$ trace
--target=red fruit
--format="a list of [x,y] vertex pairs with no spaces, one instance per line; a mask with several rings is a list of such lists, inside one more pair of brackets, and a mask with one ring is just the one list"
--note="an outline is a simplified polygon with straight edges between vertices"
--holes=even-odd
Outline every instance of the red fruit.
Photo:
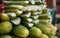
[[0,13],[2,13],[3,9],[5,5],[6,4],[0,4]]

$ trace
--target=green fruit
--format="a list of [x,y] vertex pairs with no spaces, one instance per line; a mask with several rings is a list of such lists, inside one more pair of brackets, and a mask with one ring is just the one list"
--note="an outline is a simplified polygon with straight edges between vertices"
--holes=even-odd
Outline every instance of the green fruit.
[[47,9],[43,9],[42,12],[44,14],[48,13],[47,12]]
[[14,12],[16,13],[15,14],[18,16],[20,16],[23,12],[18,10]]
[[49,35],[49,38],[58,38],[58,37],[53,35]]
[[47,24],[47,26],[49,22],[50,24],[50,20],[48,19],[40,19],[40,23],[45,24],[43,25]]
[[20,38],[14,35],[12,35],[12,38]]
[[35,26],[33,25],[35,24],[31,23],[23,21],[22,24],[23,25],[27,27],[28,28]]
[[27,38],[25,37],[20,37],[13,35],[12,34],[12,38]]
[[16,18],[16,14],[14,13],[7,13],[7,14],[11,20],[15,19]]
[[40,22],[39,19],[35,19],[37,20],[33,20],[33,23],[36,24]]
[[8,5],[28,5],[29,1],[4,1],[4,3],[6,3]]
[[27,37],[29,34],[29,32],[27,28],[21,25],[16,26],[13,30],[13,32],[16,36],[23,37]]
[[21,18],[17,17],[16,19],[12,20],[11,19],[11,23],[13,23],[15,25],[19,25],[21,22]]
[[39,15],[34,15],[36,16],[31,16],[32,19],[38,19],[39,17]]
[[43,34],[39,37],[42,38],[50,38],[45,34]]
[[24,18],[29,18],[31,15],[30,11],[29,13],[25,13],[22,15],[20,16]]
[[[44,21],[44,25],[50,28],[53,26],[50,22],[46,23]],[[43,24],[43,23],[42,22],[42,24]]]
[[24,22],[28,22],[28,23],[33,21],[33,19],[31,18],[21,18]]
[[30,32],[30,36],[35,37],[39,37],[43,34],[42,33],[40,29],[36,27],[32,27],[29,31]]
[[57,31],[57,28],[50,23],[46,23],[45,26],[49,27],[51,30],[50,34],[55,35]]
[[1,23],[0,24],[0,34],[6,34],[10,32],[11,32],[12,28],[12,24],[10,22],[6,21],[5,21]]
[[14,9],[16,10],[10,9],[4,11],[7,13],[14,13],[18,16],[20,16],[23,12],[19,10]]
[[11,11],[11,9],[16,10],[14,9],[19,10],[20,8],[12,6],[6,6],[5,5],[4,10],[8,9],[8,12],[10,8]]
[[2,13],[1,16],[0,20],[1,19],[3,21],[9,21],[10,19],[7,14]]
[[40,16],[39,14],[39,19],[50,19],[49,15],[47,14],[41,14]]
[[57,31],[57,28],[50,23],[43,24],[45,25],[45,26],[50,28],[51,29],[50,34],[55,35]]
[[12,38],[12,36],[8,35],[1,35],[0,38]]
[[45,3],[41,2],[39,2],[39,1],[34,4],[36,5],[43,5]]
[[12,36],[12,38],[25,38],[27,37],[22,37]]
[[46,34],[50,34],[51,29],[50,28],[45,26],[44,24],[38,23],[34,25],[36,26],[34,27],[37,27],[42,30],[42,32]]
[[56,35],[57,29],[55,26],[51,26],[51,33],[49,34]]

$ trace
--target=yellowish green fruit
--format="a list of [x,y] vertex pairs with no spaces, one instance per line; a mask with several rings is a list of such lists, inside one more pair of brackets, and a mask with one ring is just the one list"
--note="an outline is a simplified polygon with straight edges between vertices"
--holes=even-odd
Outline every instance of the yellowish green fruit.
[[50,38],[45,34],[43,34],[39,37],[42,38]]
[[58,38],[58,37],[53,35],[49,35],[49,38]]
[[1,20],[4,21],[9,21],[10,20],[7,14],[2,13],[1,16]]
[[6,34],[10,32],[11,32],[12,28],[12,24],[10,22],[6,21],[5,21],[1,23],[0,24],[0,34]]
[[0,38],[12,38],[12,36],[8,35],[1,35]]
[[51,32],[50,34],[55,35],[56,35],[57,29],[54,25],[53,27],[52,25]]
[[43,24],[42,23],[38,23],[33,26],[37,27],[42,30],[42,32],[46,34],[50,34],[51,29]]
[[42,33],[40,29],[36,27],[32,27],[29,31],[30,32],[30,36],[35,37],[39,37],[43,34]]
[[27,28],[22,25],[20,25],[16,26],[13,30],[13,34],[14,34],[19,37],[27,37],[29,34],[29,32]]
[[51,33],[49,33],[55,35],[57,30],[57,28],[53,25],[50,23],[46,23],[45,26],[49,27],[51,31]]
[[41,22],[39,23],[46,24],[50,24],[51,23],[49,19],[43,19],[39,21]]

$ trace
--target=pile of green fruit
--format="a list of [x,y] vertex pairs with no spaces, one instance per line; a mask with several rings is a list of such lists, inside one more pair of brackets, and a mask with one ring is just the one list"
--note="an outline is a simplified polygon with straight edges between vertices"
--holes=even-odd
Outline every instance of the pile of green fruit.
[[51,24],[52,18],[51,20],[52,17],[51,16],[48,8],[46,8],[46,5],[44,0],[40,0],[42,1],[36,1],[33,5],[32,1],[4,1],[5,4],[6,2],[6,6],[4,8],[3,13],[0,14],[0,38],[59,38],[55,36],[56,34],[57,28]]

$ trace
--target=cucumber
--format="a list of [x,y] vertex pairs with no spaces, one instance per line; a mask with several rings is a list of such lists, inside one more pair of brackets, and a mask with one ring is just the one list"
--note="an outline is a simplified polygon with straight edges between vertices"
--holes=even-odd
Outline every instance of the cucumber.
[[23,12],[19,10],[15,10],[9,9],[4,11],[6,12],[4,13],[9,13],[10,12],[11,13],[12,12],[16,14],[17,16],[21,16],[21,15]]
[[41,10],[40,12],[31,12],[32,17],[33,16],[42,14]]
[[47,9],[43,9],[42,12],[42,14],[46,14],[47,13]]
[[15,19],[10,21],[15,25],[19,25],[21,23],[21,19],[18,17]]
[[44,5],[44,2],[40,1],[42,2],[35,2],[35,5]]
[[14,10],[15,9],[20,10],[20,8],[18,7],[10,6],[6,6],[5,5],[4,10],[9,9],[13,9]]
[[40,22],[39,19],[35,19],[37,20],[32,20],[34,21],[32,22],[36,24]]
[[48,10],[46,9],[47,5],[45,3],[43,6],[42,4],[42,9]]
[[50,19],[49,15],[47,14],[41,14],[40,16],[39,14],[39,19]]
[[50,19],[40,19],[40,23],[45,24],[50,23]]
[[4,3],[6,3],[8,5],[24,5],[24,6],[29,4],[29,1],[4,1]]
[[32,12],[37,11],[41,11],[42,9],[42,7],[38,5],[39,6],[35,5],[27,5],[29,6],[25,6],[22,10],[24,11],[28,10],[26,11],[34,11]]
[[32,19],[38,19],[39,17],[39,15],[35,15],[37,16],[31,16]]
[[25,22],[32,22],[34,20],[31,18],[23,18],[21,19]]
[[34,24],[33,23],[23,22],[22,21],[22,25],[23,25],[29,28],[34,26]]
[[28,4],[33,5],[35,4],[35,0],[28,0],[31,2]]
[[15,13],[17,16],[21,16],[23,12],[19,10],[16,10]]
[[22,14],[21,17],[25,18],[29,18],[31,15],[30,11],[29,13]]
[[7,14],[11,20],[15,19],[17,17],[15,13],[7,13]]
[[25,7],[22,5],[9,5],[12,7],[16,7],[20,9],[23,9]]

